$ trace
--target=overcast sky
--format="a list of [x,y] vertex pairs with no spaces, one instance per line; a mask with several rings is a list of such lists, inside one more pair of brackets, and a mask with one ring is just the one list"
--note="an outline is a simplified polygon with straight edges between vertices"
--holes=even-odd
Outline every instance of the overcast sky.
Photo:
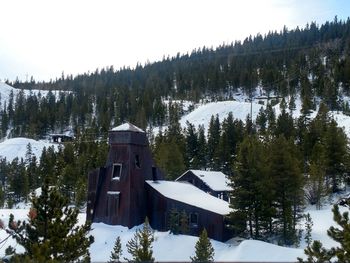
[[178,52],[185,53],[199,47],[215,47],[223,43],[230,43],[258,33],[264,34],[271,30],[281,30],[285,24],[290,30],[297,26],[303,27],[309,22],[314,21],[318,24],[328,21],[332,21],[335,15],[344,20],[350,13],[350,0],[344,0],[152,0],[50,0],[10,0],[0,0],[0,79],[14,80],[17,76],[23,80],[33,75],[36,80],[46,80],[58,78],[62,73],[75,75],[112,65],[117,69],[125,65],[134,67],[138,61],[143,65],[147,60],[151,62],[162,59],[163,55],[175,56]]

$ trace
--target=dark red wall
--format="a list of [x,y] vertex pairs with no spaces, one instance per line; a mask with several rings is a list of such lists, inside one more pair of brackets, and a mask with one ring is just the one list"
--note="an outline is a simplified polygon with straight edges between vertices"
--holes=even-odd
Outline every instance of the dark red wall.
[[[154,164],[148,144],[146,134],[141,132],[127,131],[110,131],[109,140],[110,147],[105,167],[90,173],[89,178],[88,201],[88,209],[87,218],[95,222],[102,222],[115,225],[115,224],[131,227],[143,223],[147,213],[147,201],[145,195],[145,180],[152,180],[152,168]],[[118,163],[122,165],[122,171],[119,180],[112,180],[113,164]],[[118,202],[107,192],[119,192],[118,198]],[[138,168],[135,162],[136,155],[138,155],[139,166]],[[158,169],[158,179],[164,178]]]
[[148,207],[149,215],[148,215],[152,228],[162,231],[168,230],[168,226],[166,220],[168,217],[170,211],[174,208],[181,213],[184,210],[188,215],[191,213],[198,213],[198,227],[190,227],[190,235],[198,236],[204,228],[206,229],[210,238],[221,241],[225,241],[232,237],[232,232],[228,229],[225,228],[225,216],[203,209],[181,202],[171,199],[165,197],[158,192],[153,188],[147,184],[146,188],[147,192]]

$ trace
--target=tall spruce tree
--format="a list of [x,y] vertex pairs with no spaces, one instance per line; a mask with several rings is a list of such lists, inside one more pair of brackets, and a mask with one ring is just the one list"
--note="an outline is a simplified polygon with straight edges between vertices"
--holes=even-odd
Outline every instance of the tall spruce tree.
[[304,194],[303,191],[303,177],[301,172],[297,149],[292,140],[287,141],[283,135],[271,141],[269,150],[268,173],[273,183],[273,188],[275,191],[274,200],[274,204],[276,208],[276,215],[277,231],[280,235],[281,239],[280,241],[285,244],[293,244],[298,240],[296,225],[302,217],[302,210]]
[[147,218],[146,218],[142,229],[140,230],[136,230],[134,237],[130,240],[128,242],[126,246],[127,247],[127,251],[131,254],[132,258],[131,261],[134,262],[154,262],[153,252],[152,248],[152,244],[154,240],[154,236],[153,231],[150,226]]
[[121,256],[122,252],[121,240],[119,236],[116,239],[113,249],[113,251],[111,252],[110,261],[109,259],[108,263],[119,263],[120,261]]
[[83,260],[89,261],[90,256],[88,250],[89,246],[94,242],[93,236],[87,236],[91,228],[90,221],[77,227],[79,210],[68,206],[68,202],[55,187],[49,187],[48,179],[42,186],[40,197],[32,196],[31,200],[32,206],[28,215],[28,221],[15,221],[14,216],[10,215],[9,226],[12,231],[12,236],[24,249],[24,253],[16,254],[13,258],[31,260],[33,262],[77,262]]
[[195,246],[195,256],[190,258],[192,262],[213,262],[214,258],[214,248],[213,248],[209,238],[208,237],[206,229],[203,229]]
[[231,185],[233,189],[231,196],[231,203],[230,205],[233,209],[229,216],[232,228],[234,229],[237,234],[246,230],[248,230],[248,236],[250,237],[259,238],[263,232],[268,231],[268,227],[272,220],[272,216],[274,212],[271,204],[273,196],[275,190],[270,185],[271,180],[267,177],[266,168],[266,155],[263,143],[255,136],[247,136],[239,146],[236,164],[234,170],[234,174],[229,177]]

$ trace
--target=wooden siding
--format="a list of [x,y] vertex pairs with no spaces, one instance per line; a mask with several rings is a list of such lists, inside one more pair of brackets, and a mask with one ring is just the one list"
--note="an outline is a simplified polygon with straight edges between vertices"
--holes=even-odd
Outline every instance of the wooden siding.
[[221,241],[225,241],[232,238],[232,231],[225,228],[225,216],[217,214],[213,212],[171,199],[167,198],[162,195],[149,185],[146,185],[147,192],[148,208],[149,213],[148,215],[152,228],[162,231],[165,231],[169,229],[167,219],[171,210],[175,208],[180,214],[183,210],[189,215],[192,213],[198,214],[198,226],[192,226],[189,224],[190,230],[188,234],[198,236],[204,228],[206,229],[210,238]]

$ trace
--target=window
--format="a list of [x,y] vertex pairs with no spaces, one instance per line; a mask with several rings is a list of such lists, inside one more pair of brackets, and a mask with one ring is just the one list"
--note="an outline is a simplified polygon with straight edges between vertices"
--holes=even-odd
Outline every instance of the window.
[[190,226],[193,227],[198,227],[198,213],[191,213],[190,216]]
[[112,180],[119,180],[121,175],[122,169],[122,164],[116,163],[118,164],[113,164],[112,176]]
[[140,160],[139,155],[135,155],[135,164],[136,168],[140,168],[139,169],[141,168],[141,164]]

